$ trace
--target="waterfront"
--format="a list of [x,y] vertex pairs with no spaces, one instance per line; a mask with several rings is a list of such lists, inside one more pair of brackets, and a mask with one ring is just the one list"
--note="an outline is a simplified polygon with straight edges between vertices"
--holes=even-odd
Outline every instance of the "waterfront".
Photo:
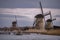
[[36,34],[32,34],[20,35],[14,35],[10,34],[12,35],[2,34],[0,36],[0,40],[60,40],[60,36],[56,36],[48,35]]
[[4,1],[1,0],[0,3],[0,40],[60,40],[60,13],[59,15],[60,11],[60,5],[59,7],[60,1],[55,0],[51,1],[50,0],[48,1],[49,0],[44,1],[46,0],[42,1],[43,0],[38,1],[34,0],[36,1],[28,0],[22,0],[24,1],[20,0],[10,0],[6,1],[8,0]]

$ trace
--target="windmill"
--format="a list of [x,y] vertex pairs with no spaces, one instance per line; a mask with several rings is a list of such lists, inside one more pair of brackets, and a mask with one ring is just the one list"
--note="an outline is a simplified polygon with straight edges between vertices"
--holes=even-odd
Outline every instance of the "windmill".
[[17,26],[17,22],[16,15],[15,16],[15,21],[12,22],[12,26],[15,27]]
[[[51,11],[49,11],[49,13],[45,14],[43,13],[43,8],[42,8],[42,5],[41,2],[38,3],[40,4],[41,12],[42,14],[39,14],[35,16],[36,20],[34,21],[33,26],[40,28],[40,29],[45,29],[46,26],[45,16],[50,15],[50,20],[54,21],[53,20],[56,20],[56,19],[52,19]],[[41,15],[43,15],[41,16]],[[52,22],[50,24],[52,23]],[[37,17],[36,17],[37,16]],[[43,16],[43,17],[42,16]],[[39,22],[40,21],[40,22]],[[47,24],[48,24],[48,23]],[[48,26],[47,27],[48,27]]]
[[43,29],[44,31],[44,25],[45,27],[44,23],[44,19],[45,20],[42,7],[41,2],[39,2],[41,9],[41,13],[43,14],[37,14],[35,17],[36,19],[33,25],[34,27],[35,25],[35,28],[39,29]]

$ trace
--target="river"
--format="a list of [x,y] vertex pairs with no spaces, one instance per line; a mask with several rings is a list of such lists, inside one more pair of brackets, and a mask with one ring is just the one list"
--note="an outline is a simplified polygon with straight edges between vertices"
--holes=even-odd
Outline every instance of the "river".
[[0,34],[0,40],[60,40],[60,36],[56,36],[48,35],[36,34],[32,34],[20,35],[10,35],[4,34]]

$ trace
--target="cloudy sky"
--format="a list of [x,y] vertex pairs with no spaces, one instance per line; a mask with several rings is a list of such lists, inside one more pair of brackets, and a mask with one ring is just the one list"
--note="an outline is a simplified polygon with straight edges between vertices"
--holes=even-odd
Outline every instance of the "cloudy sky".
[[[15,19],[15,15],[18,23],[18,26],[32,26],[32,25],[34,21],[34,16],[37,14],[41,14],[40,6],[39,2],[41,1],[44,13],[49,13],[47,12],[51,11],[52,17],[57,19],[53,22],[54,24],[55,25],[60,26],[60,0],[0,0],[0,26],[2,27],[7,26],[11,27],[12,20],[13,22]],[[50,17],[48,16],[44,17],[47,19]]]

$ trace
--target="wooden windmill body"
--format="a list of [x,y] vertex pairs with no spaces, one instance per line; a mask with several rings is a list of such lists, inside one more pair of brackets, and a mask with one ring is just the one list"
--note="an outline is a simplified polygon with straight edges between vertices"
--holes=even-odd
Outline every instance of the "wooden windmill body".
[[36,20],[35,28],[37,29],[44,30],[44,16],[41,14],[39,14],[35,16]]

